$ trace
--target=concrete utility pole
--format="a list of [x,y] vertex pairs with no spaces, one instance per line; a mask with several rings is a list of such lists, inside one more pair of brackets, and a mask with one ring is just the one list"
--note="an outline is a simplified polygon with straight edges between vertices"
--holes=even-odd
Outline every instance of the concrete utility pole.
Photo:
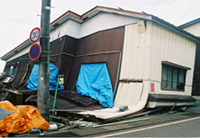
[[50,35],[49,37],[50,31],[49,27],[50,25],[50,14],[51,4],[51,0],[42,0],[41,19],[41,36],[40,40],[41,52],[39,59],[39,70],[38,89],[38,99],[37,105],[38,109],[41,114],[45,119],[45,120],[49,122],[49,105],[50,101],[49,87],[49,58],[50,44],[49,39],[50,41]]

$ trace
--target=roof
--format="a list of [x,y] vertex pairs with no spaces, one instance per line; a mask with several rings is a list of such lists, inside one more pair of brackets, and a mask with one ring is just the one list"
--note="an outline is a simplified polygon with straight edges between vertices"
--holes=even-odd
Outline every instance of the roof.
[[[125,16],[132,17],[140,19],[154,22],[169,28],[172,29],[177,32],[182,34],[187,37],[196,42],[199,42],[199,39],[195,36],[169,23],[155,16],[142,12],[142,13],[125,10],[121,9],[117,9],[99,6],[97,6],[92,9],[88,11],[82,15],[79,15],[71,11],[68,11],[59,17],[50,24],[50,31],[54,30],[56,28],[60,25],[68,20],[72,20],[81,24],[85,22],[89,19],[99,14],[100,13],[110,13]],[[5,61],[7,60],[14,55],[20,51],[28,47],[31,43],[29,39],[26,40],[18,46],[0,58]]]
[[50,24],[50,30],[52,30],[59,25],[66,21],[70,19],[75,21],[79,23],[82,23],[86,21],[86,20],[95,16],[101,12],[111,13],[115,14],[119,14],[121,15],[135,17],[143,19],[150,19],[151,17],[151,16],[147,14],[141,13],[130,11],[118,9],[111,8],[99,6],[96,6],[96,7],[88,11],[82,15],[79,15],[71,11],[68,11],[55,20]]
[[196,19],[186,23],[179,26],[178,27],[178,28],[183,29],[198,23],[200,23],[200,18],[198,18]]
[[176,32],[183,35],[184,36],[194,41],[199,44],[200,42],[200,41],[199,37],[196,36],[186,31],[185,31],[182,29],[178,27],[177,27],[174,25],[168,22],[164,21],[164,20],[157,17],[153,15],[152,16],[152,21],[156,23],[158,22],[159,24],[172,29]]

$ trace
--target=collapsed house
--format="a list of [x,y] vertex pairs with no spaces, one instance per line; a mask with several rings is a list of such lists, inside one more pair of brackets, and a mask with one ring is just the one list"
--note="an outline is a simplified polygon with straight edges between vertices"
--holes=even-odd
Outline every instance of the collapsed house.
[[[149,14],[97,6],[81,16],[70,11],[67,12],[51,23],[50,28],[50,62],[56,66],[59,70],[58,75],[64,75],[64,90],[58,91],[57,107],[56,111],[74,113],[79,115],[90,116],[105,120],[110,119],[114,119],[133,114],[145,108],[152,108],[168,106],[185,106],[194,105],[195,99],[191,96],[195,57],[196,46],[200,39],[192,35],[159,18]],[[7,62],[4,71],[4,77],[1,78],[2,92],[8,92],[16,96],[10,96],[18,104],[27,104],[26,101],[31,101],[30,95],[37,93],[37,90],[27,90],[27,83],[34,65],[38,61],[31,61],[28,54],[31,43],[28,39],[8,53],[0,58]],[[50,91],[51,95],[51,100],[53,100],[54,91]]]

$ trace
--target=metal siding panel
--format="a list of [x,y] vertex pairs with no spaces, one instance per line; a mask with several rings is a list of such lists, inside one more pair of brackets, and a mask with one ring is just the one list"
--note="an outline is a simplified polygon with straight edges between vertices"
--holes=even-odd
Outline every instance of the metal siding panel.
[[117,90],[117,94],[115,100],[114,105],[118,107],[126,105],[130,107],[132,106],[136,106],[140,100],[141,98],[142,93],[143,93],[142,89],[143,87],[143,83],[126,83],[120,82],[118,92]]
[[129,83],[128,86],[128,90],[126,92],[124,99],[124,105],[126,105],[130,107],[131,106],[133,106],[131,104],[133,100],[134,102],[135,98],[134,96],[136,92],[135,89],[136,84],[134,83]]
[[120,79],[128,79],[129,77],[130,62],[131,52],[130,53],[132,44],[132,38],[131,40],[132,35],[130,35],[132,32],[132,26],[126,26],[125,29],[124,43],[123,52],[122,62],[121,69]]
[[125,98],[127,94],[128,90],[128,88],[129,84],[127,83],[120,83],[119,86],[120,89],[118,89],[116,97],[114,104],[116,106],[123,106],[124,104]]
[[[138,24],[134,24],[126,26],[124,46],[123,52],[122,65],[121,73],[120,78],[121,80],[126,79],[124,80],[135,79],[143,79],[144,67],[144,61],[146,58],[144,54],[145,54],[146,43],[145,41],[146,39],[144,22],[139,22],[139,25]],[[139,26],[139,28],[137,27]]]
[[144,32],[138,34],[138,41],[139,39],[138,46],[138,53],[137,51],[138,55],[137,62],[136,68],[137,66],[136,70],[136,74],[135,78],[138,79],[143,79],[144,62],[145,56],[144,54],[145,50],[145,36],[146,38],[145,32],[146,30],[145,29],[144,22],[142,22],[143,26],[140,26],[140,30],[142,27],[144,30]]
[[118,93],[121,91],[123,91],[124,86],[122,85],[126,83],[119,83],[117,91],[116,96],[114,100],[114,105],[118,105],[116,104],[120,103],[120,97],[124,96],[123,95],[123,93]]
[[132,52],[131,56],[131,60],[130,62],[132,63],[129,63],[131,66],[130,70],[129,79],[136,79],[137,66],[137,62],[139,54],[139,44],[138,29],[138,24],[134,24],[133,26],[133,30],[132,43],[132,51],[129,52]]
[[[162,45],[161,43],[159,49],[160,53],[159,51],[160,57],[160,58],[164,59],[165,57],[165,50],[161,50],[164,49],[166,48],[164,47],[169,47],[165,45],[166,43],[166,38],[165,40],[166,37],[165,36],[166,34],[164,30],[160,30],[160,37],[161,37],[160,41],[163,41]],[[159,43],[160,43],[160,42],[159,41]]]
[[150,90],[150,82],[148,81],[143,81],[143,84],[141,90],[142,88],[141,92],[142,90],[140,101],[146,101],[148,97],[148,94]]
[[[183,39],[180,38],[182,37],[180,37],[175,34],[174,33],[175,41],[174,39],[175,43],[174,41],[175,45],[174,43],[173,48],[172,50],[177,52],[176,53],[172,53],[173,55],[172,56],[172,60],[175,61],[175,59],[179,59],[178,60],[180,64],[185,64],[185,60],[184,63],[182,60],[184,57],[185,56],[184,53],[185,48],[184,47]],[[176,46],[177,43],[177,48]],[[186,60],[187,62],[187,59]]]
[[137,83],[136,82],[133,96],[130,106],[136,106],[141,99],[141,97],[143,90],[142,92],[143,83]]
[[155,79],[157,80],[161,80],[160,74],[161,70],[161,61],[157,59],[161,59],[161,55],[163,54],[162,51],[162,47],[160,46],[164,46],[163,45],[162,41],[164,40],[162,35],[162,31],[158,29],[157,30],[157,36],[158,38],[156,40],[156,46],[155,51],[156,49],[156,55],[155,64],[152,65],[155,66],[155,73],[156,71],[155,76],[156,74]]
[[157,31],[155,27],[155,25],[153,25],[152,28],[152,39],[151,54],[151,80],[155,80],[156,72],[155,68],[156,69],[154,61],[155,63],[156,60],[156,49],[155,51],[156,45],[156,37],[157,39],[156,31]]
[[163,91],[160,89],[161,77],[162,69],[161,62],[164,61],[169,61],[173,63],[191,68],[191,70],[188,70],[187,73],[186,80],[186,84],[188,88],[185,89],[185,93],[178,93],[181,94],[189,94],[192,92],[189,92],[191,88],[193,73],[192,73],[194,65],[195,49],[195,43],[184,37],[178,34],[160,26],[153,24],[152,45],[151,53],[152,51],[151,60],[151,80],[154,82],[159,82],[158,86],[156,90],[156,92],[175,93],[177,92],[167,91]]
[[144,65],[143,78],[144,80],[149,79],[150,79],[150,69],[151,65],[150,63],[151,59],[150,61],[151,55],[151,51],[152,35],[152,24],[151,22],[147,22],[146,25],[146,32],[145,43],[145,47],[144,52],[145,50],[144,57]]

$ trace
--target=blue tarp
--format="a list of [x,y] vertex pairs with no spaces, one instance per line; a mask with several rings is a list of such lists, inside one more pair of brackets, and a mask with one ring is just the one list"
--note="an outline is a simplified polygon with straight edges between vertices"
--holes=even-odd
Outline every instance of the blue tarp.
[[82,64],[81,67],[76,86],[77,88],[77,92],[83,95],[88,96],[96,100],[98,100],[101,105],[105,107],[113,107],[113,93],[112,86],[109,74],[105,63],[100,63],[98,64]]
[[[38,64],[34,64],[34,66],[32,70],[31,74],[28,81],[27,88],[33,90],[39,89],[38,88],[38,78],[39,66]],[[49,89],[51,90],[55,90],[56,88],[57,78],[56,78],[58,74],[58,68],[50,62],[49,65]],[[59,85],[58,90],[63,90],[64,88],[64,86],[63,85]]]

